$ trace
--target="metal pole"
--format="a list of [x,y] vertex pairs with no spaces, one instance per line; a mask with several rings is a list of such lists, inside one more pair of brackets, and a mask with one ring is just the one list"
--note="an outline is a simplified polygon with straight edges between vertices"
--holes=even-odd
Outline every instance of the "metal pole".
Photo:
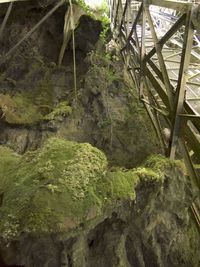
[[185,98],[186,84],[187,74],[189,66],[190,60],[193,41],[193,38],[194,30],[192,26],[191,17],[191,11],[189,11],[187,17],[185,25],[186,32],[185,33],[185,40],[184,42],[182,55],[178,82],[176,93],[175,105],[174,114],[174,120],[171,139],[170,156],[171,159],[174,159],[176,151],[177,143],[179,135],[181,120],[180,122],[181,119],[179,115],[183,110],[183,106]]

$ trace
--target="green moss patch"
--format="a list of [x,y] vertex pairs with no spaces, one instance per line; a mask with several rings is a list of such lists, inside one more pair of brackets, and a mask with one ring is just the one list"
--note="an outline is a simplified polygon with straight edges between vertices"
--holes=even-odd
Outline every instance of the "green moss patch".
[[38,107],[31,102],[30,99],[25,96],[23,96],[20,94],[18,94],[14,96],[13,97],[7,94],[8,95],[2,95],[1,93],[0,98],[0,108],[2,111],[2,118],[5,118],[6,121],[11,124],[32,124],[37,122],[41,120],[42,116],[42,115],[38,109]]
[[13,174],[17,168],[19,162],[21,158],[21,156],[20,156],[12,151],[12,150],[6,147],[0,146],[0,195],[7,191],[14,181],[15,176]]
[[55,120],[59,117],[61,117],[59,116],[65,117],[71,114],[72,112],[72,107],[70,106],[69,105],[67,101],[62,101],[64,102],[61,102],[55,107],[53,111],[45,116],[44,115],[44,120],[50,121],[51,120]]
[[[0,210],[0,215],[1,219],[0,226],[0,230],[1,234],[4,239],[11,239],[22,232],[40,233],[43,232],[59,231],[73,227],[85,219],[92,206],[97,206],[97,214],[101,207],[101,202],[99,197],[95,195],[95,190],[96,186],[105,174],[107,167],[107,161],[105,156],[102,152],[88,144],[79,144],[75,142],[70,142],[60,139],[52,138],[47,141],[42,148],[34,152],[28,152],[19,158],[16,166],[11,167],[7,170],[5,160],[0,162],[4,166],[1,176],[1,183],[4,184],[4,178],[14,181],[11,188],[7,189],[3,185],[2,190],[4,193],[3,204]],[[6,158],[12,158],[13,151],[9,150],[5,150],[7,154]]]
[[2,113],[1,118],[10,124],[25,125],[32,125],[44,120],[45,121],[49,121],[58,119],[60,117],[65,117],[72,113],[72,108],[68,104],[68,103],[64,101],[59,103],[58,105],[54,107],[47,105],[42,105],[38,104],[38,98],[34,99],[33,95],[29,95],[24,93],[25,94],[17,94],[14,96],[0,94],[0,109]]
[[158,169],[154,169],[155,164],[150,168],[143,167],[138,169],[126,170],[122,169],[110,170],[107,165],[107,160],[103,152],[86,143],[78,143],[56,138],[49,138],[41,148],[36,151],[28,152],[22,156],[17,155],[12,150],[0,146],[0,192],[3,196],[3,200],[0,210],[0,234],[3,239],[8,241],[17,238],[22,232],[34,234],[54,232],[66,231],[77,226],[82,222],[102,214],[109,205],[115,205],[116,201],[128,199],[129,200],[134,200],[136,196],[135,188],[141,180],[147,181],[162,182],[160,178],[164,172],[163,165],[167,161],[162,157],[162,164],[160,164]]

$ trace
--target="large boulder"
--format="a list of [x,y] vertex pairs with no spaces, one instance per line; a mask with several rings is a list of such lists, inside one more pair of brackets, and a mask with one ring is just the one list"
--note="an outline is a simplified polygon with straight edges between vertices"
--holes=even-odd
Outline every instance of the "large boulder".
[[0,254],[6,264],[30,267],[56,267],[65,266],[82,267],[103,266],[120,267],[167,266],[199,267],[199,260],[198,245],[200,240],[197,229],[189,216],[189,207],[193,199],[185,170],[182,163],[171,161],[159,156],[152,157],[141,167],[129,170],[118,168],[109,169],[105,155],[99,150],[86,143],[82,144],[55,138],[51,138],[39,149],[33,152],[27,152],[22,157],[5,147],[0,147],[0,154],[5,156],[0,158],[0,194],[1,198],[0,215]]

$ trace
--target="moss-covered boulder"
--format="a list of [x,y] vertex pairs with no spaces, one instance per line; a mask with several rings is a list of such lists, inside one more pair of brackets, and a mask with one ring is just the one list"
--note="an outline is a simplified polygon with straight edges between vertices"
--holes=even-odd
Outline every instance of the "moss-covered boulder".
[[[2,206],[0,210],[1,216],[0,230],[3,237],[8,239],[22,232],[55,232],[72,227],[86,218],[89,211],[92,206],[97,205],[97,213],[102,204],[96,192],[96,187],[102,177],[105,173],[107,166],[107,161],[105,156],[102,152],[88,144],[80,144],[59,139],[53,138],[48,140],[42,148],[34,152],[30,152],[20,157],[15,154],[11,151],[5,148],[1,148],[2,156],[6,158],[0,161],[0,192],[4,194]],[[9,181],[9,187],[5,181],[5,180]]]
[[0,193],[2,196],[2,204],[0,208],[0,214],[1,218],[0,227],[0,235],[5,240],[14,239],[22,233],[30,233],[34,234],[66,231],[73,228],[86,221],[102,215],[108,206],[116,206],[119,201],[127,199],[134,200],[136,196],[135,189],[140,180],[148,179],[152,181],[162,181],[162,173],[158,171],[156,172],[147,168],[128,170],[121,169],[109,170],[107,165],[107,160],[103,152],[86,143],[78,143],[56,138],[51,138],[46,141],[42,148],[32,152],[28,152],[21,156],[17,155],[11,150],[4,147],[0,147],[1,158],[0,163]]
[[[134,266],[133,262],[138,262],[138,266],[143,266],[139,260],[146,263],[150,259],[154,266],[177,266],[184,259],[183,267],[187,267],[190,261],[197,267],[198,258],[196,254],[197,249],[196,230],[188,216],[188,209],[193,198],[188,192],[187,176],[183,164],[178,161],[172,161],[160,156],[152,156],[141,166],[134,169],[110,168],[104,153],[88,144],[68,141],[56,138],[52,138],[47,140],[41,148],[35,151],[27,152],[22,157],[5,147],[0,147],[0,255],[9,266],[15,264],[28,267],[37,266],[41,267],[46,266],[54,267],[67,266],[68,262],[73,262],[72,266],[94,266],[98,261],[99,267],[108,266]],[[166,265],[165,261],[171,264],[174,259],[177,265]],[[167,251],[171,252],[167,258]],[[176,236],[173,242],[169,241]],[[177,259],[175,254],[180,255]]]

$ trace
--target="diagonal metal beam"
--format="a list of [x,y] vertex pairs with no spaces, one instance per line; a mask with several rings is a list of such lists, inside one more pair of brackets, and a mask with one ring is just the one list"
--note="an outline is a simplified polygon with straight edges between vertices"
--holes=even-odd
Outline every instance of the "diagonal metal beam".
[[170,106],[168,97],[165,91],[165,90],[164,86],[162,86],[149,69],[147,66],[145,70],[145,75],[148,77],[154,88],[157,92],[161,98],[163,102],[169,111],[169,106]]
[[118,16],[119,10],[119,8],[121,0],[118,0],[116,8],[116,12],[114,18],[114,28],[116,28]]
[[[175,33],[179,30],[181,26],[183,26],[185,22],[186,16],[184,13],[174,24],[170,29],[158,42],[158,44],[162,47]],[[145,60],[147,60],[153,56],[156,52],[156,48],[155,47],[146,55]]]
[[123,24],[126,12],[127,11],[128,3],[130,0],[126,0],[123,12],[120,24],[119,28],[121,29],[122,25]]
[[142,21],[141,38],[141,49],[139,50],[140,52],[140,88],[139,95],[140,93],[140,98],[142,98],[145,85],[145,64],[144,60],[146,51],[145,46],[146,37],[145,39],[146,25],[146,18],[145,7],[143,4],[142,9]]
[[166,67],[161,51],[161,47],[159,43],[158,44],[158,39],[155,31],[152,19],[150,13],[149,8],[150,7],[145,5],[145,11],[149,25],[152,35],[152,36],[154,43],[156,51],[158,58],[159,63],[163,77],[164,82],[166,89],[169,101],[170,107],[169,107],[171,112],[173,109],[173,97],[172,92],[173,92],[172,88],[168,75]]
[[172,9],[177,10],[183,13],[188,11],[191,10],[192,6],[192,4],[187,2],[182,2],[167,0],[147,0],[148,4],[150,5],[154,5],[158,6]]
[[132,25],[132,27],[128,37],[128,43],[133,34],[133,32],[135,29],[140,17],[142,13],[143,8],[143,4],[142,3],[139,9],[136,17]]

